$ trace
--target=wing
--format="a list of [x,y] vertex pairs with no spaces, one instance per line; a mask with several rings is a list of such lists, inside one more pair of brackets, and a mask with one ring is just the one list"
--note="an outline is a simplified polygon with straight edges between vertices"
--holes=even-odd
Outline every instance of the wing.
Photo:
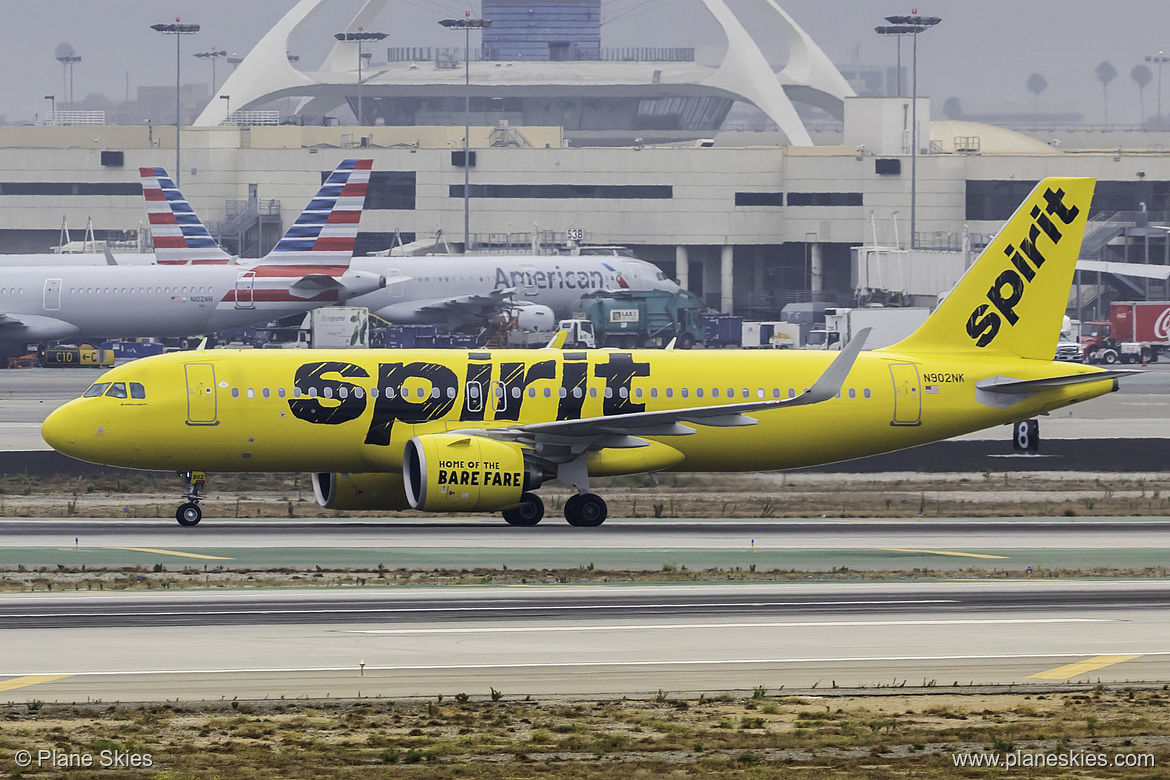
[[39,315],[23,314],[11,314],[0,312],[0,336],[9,339],[23,339],[29,342],[54,340],[71,337],[79,332],[77,326],[59,319]]
[[717,427],[755,426],[759,422],[747,414],[820,403],[836,397],[863,347],[871,329],[867,328],[860,331],[809,389],[794,398],[632,413],[623,415],[537,423],[490,429],[462,429],[454,432],[516,442],[530,447],[538,453],[537,459],[548,465],[566,464],[587,450],[641,447],[650,444],[640,436],[676,436],[693,434],[696,430],[685,423]]
[[516,287],[495,290],[482,294],[470,294],[423,302],[417,307],[419,311],[442,312],[456,311],[474,313],[479,317],[497,311],[511,303]]

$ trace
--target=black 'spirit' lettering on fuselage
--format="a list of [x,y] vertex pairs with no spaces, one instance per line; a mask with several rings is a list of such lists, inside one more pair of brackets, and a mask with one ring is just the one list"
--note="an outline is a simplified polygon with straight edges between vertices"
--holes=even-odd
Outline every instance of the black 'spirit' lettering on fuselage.
[[645,404],[632,402],[631,382],[634,377],[649,377],[649,363],[635,363],[630,353],[610,353],[608,363],[595,366],[595,376],[605,379],[607,391],[603,403],[603,415],[608,416],[640,412],[645,410]]
[[[336,374],[342,377],[368,378],[369,374],[361,366],[337,361],[306,363],[296,370],[293,385],[303,393],[305,397],[289,399],[290,410],[295,417],[315,424],[336,425],[356,419],[364,413],[366,406],[365,400],[354,392],[359,385],[325,377],[329,374]],[[308,397],[311,388],[316,388],[319,397]],[[346,389],[345,399],[340,397],[342,388]],[[328,389],[330,398],[323,397]]]
[[[435,363],[416,362],[408,364],[396,363],[379,365],[379,387],[383,389],[374,403],[374,412],[365,441],[366,445],[389,446],[391,439],[393,426],[396,421],[414,424],[439,419],[448,413],[454,405],[458,392],[456,375],[451,369]],[[409,379],[421,379],[430,383],[433,390],[421,399],[405,398],[399,390]],[[385,388],[393,388],[395,392],[391,398]]]

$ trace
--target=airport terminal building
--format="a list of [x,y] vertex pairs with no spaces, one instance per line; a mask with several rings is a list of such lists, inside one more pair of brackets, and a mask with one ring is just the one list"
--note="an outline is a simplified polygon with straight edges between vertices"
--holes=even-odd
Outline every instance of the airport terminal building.
[[[473,251],[496,251],[582,230],[585,242],[626,245],[704,298],[710,309],[772,319],[786,303],[814,299],[845,305],[857,299],[857,246],[909,247],[912,204],[920,262],[930,263],[928,250],[975,253],[1044,176],[1090,176],[1099,179],[1093,210],[1099,224],[1085,250],[1091,258],[1167,263],[1170,159],[1157,133],[1100,134],[1087,144],[1067,132],[1060,144],[989,125],[930,120],[930,100],[919,97],[917,133],[911,131],[911,98],[858,96],[811,40],[770,0],[771,20],[786,34],[801,77],[789,66],[763,80],[742,75],[767,64],[757,49],[731,45],[728,56],[742,60],[701,67],[681,51],[635,51],[621,61],[592,38],[591,3],[548,0],[531,7],[547,15],[567,14],[574,35],[534,46],[530,36],[509,37],[505,24],[471,61],[450,68],[452,52],[388,50],[377,77],[355,85],[357,49],[340,41],[319,72],[296,71],[286,56],[288,36],[322,0],[302,0],[249,54],[220,90],[240,109],[227,115],[227,101],[213,97],[194,126],[182,128],[180,186],[192,205],[236,253],[253,257],[269,249],[341,158],[372,157],[374,168],[358,240],[359,255],[442,233],[455,249],[463,243],[464,196],[468,197]],[[175,167],[175,127],[156,124],[0,127],[0,253],[43,253],[59,243],[63,218],[77,236],[89,219],[100,239],[140,231],[146,220],[137,167]],[[768,134],[719,131],[733,102],[763,113],[776,129]],[[1093,293],[1167,295],[1165,280],[1093,279]],[[463,64],[473,83],[468,190],[464,189]],[[809,107],[840,119],[839,129],[813,137],[801,122]],[[270,125],[261,107],[299,96],[301,112]],[[744,30],[720,0],[704,0],[734,43]],[[515,15],[514,2],[484,2],[484,14]],[[882,293],[911,292],[901,279],[887,279]],[[588,116],[589,104],[609,118],[601,129]],[[373,0],[359,13],[355,26],[382,7]]]

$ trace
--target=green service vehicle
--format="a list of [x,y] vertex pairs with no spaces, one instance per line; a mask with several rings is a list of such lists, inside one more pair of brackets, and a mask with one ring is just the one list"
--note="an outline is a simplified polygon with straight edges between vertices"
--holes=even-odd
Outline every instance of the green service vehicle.
[[[574,316],[578,322],[591,324],[596,346],[626,349],[644,347],[666,347],[674,338],[676,348],[689,349],[704,338],[704,328],[701,318],[705,308],[697,296],[686,290],[672,292],[661,290],[595,292],[578,300],[573,307]],[[566,344],[570,346],[590,346],[583,338],[580,343]],[[560,329],[566,329],[565,324],[571,321],[563,321]],[[581,326],[569,332],[582,331]]]

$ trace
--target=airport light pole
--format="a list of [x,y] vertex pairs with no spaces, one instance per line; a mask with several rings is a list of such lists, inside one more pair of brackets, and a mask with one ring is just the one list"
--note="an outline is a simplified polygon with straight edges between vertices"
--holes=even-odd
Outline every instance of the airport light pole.
[[176,16],[174,24],[159,24],[151,25],[152,29],[161,33],[175,36],[176,44],[176,118],[175,122],[176,132],[176,158],[174,176],[176,185],[181,184],[181,144],[180,140],[181,124],[181,42],[182,36],[199,32],[201,26],[197,24],[182,24],[180,18]]
[[445,19],[438,22],[443,26],[449,29],[462,29],[465,33],[465,127],[463,157],[464,179],[464,254],[468,254],[470,247],[469,216],[469,177],[470,161],[469,152],[470,92],[469,64],[470,60],[470,30],[475,29],[483,30],[493,23],[489,20],[471,17],[471,12],[467,10],[463,19]]
[[911,144],[911,207],[910,212],[911,228],[910,245],[911,249],[916,248],[916,183],[917,139],[917,38],[919,34],[942,22],[940,17],[923,17],[917,15],[917,9],[912,9],[912,16],[890,16],[885,18],[892,26],[880,26],[874,29],[880,35],[897,35],[908,34],[912,36],[913,42],[912,69],[912,113]]
[[357,125],[362,126],[364,122],[362,99],[362,68],[363,60],[362,45],[365,41],[376,40],[382,40],[389,35],[381,32],[365,32],[363,27],[359,26],[356,32],[337,33],[334,37],[339,41],[354,41],[357,45],[358,54],[357,99]]
[[1158,65],[1158,96],[1157,100],[1159,121],[1162,117],[1162,65],[1167,62],[1170,62],[1170,56],[1165,56],[1163,51],[1159,51],[1157,55],[1151,55],[1144,58],[1146,62],[1152,63]]
[[209,59],[212,67],[212,88],[211,92],[213,96],[217,91],[216,66],[216,62],[218,58],[227,56],[226,50],[219,50],[213,46],[210,51],[196,53],[192,56],[202,59]]

